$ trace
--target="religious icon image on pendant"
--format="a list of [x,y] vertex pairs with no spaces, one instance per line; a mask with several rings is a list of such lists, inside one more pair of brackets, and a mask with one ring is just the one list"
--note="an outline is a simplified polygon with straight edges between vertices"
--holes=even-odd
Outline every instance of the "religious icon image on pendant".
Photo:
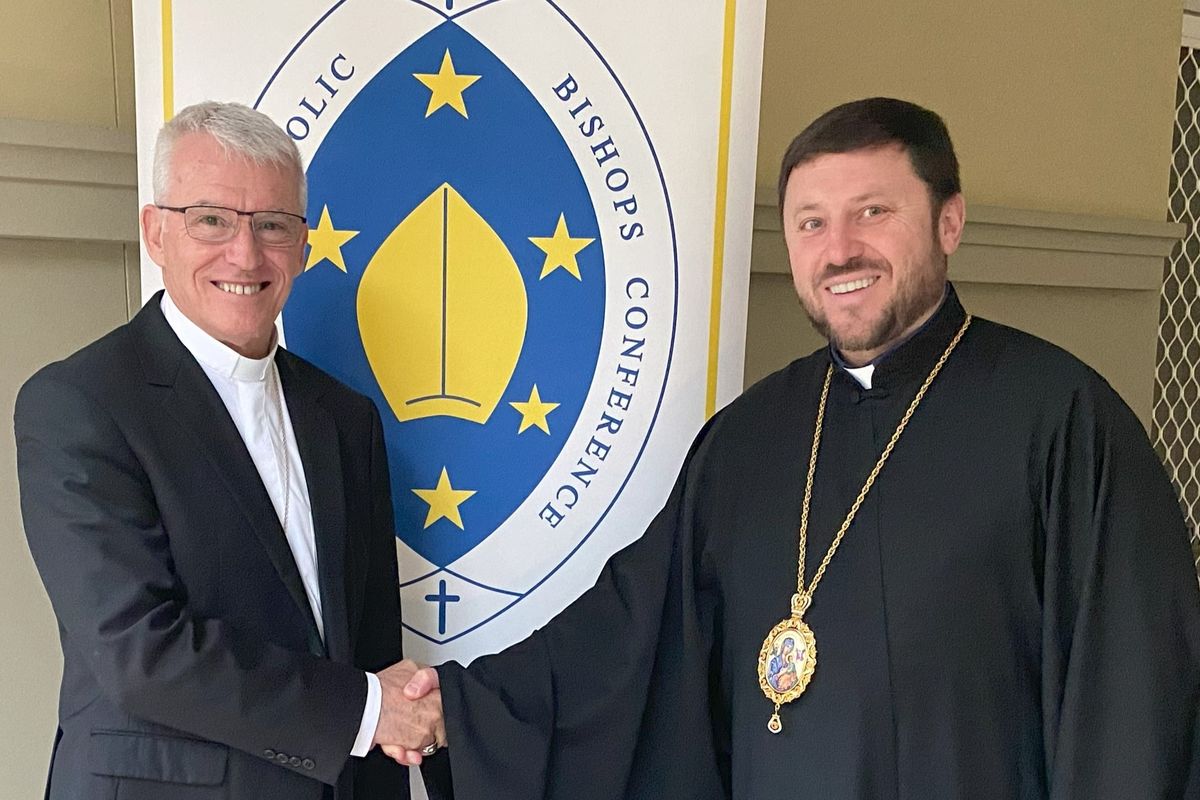
[[777,692],[785,692],[794,687],[799,681],[798,661],[801,665],[807,656],[796,631],[786,630],[778,637],[773,645],[767,671],[767,681]]
[[785,703],[795,699],[805,690],[814,673],[816,656],[815,638],[806,624],[798,618],[791,617],[778,624],[767,636],[760,651],[758,670],[760,686],[769,699],[776,703]]

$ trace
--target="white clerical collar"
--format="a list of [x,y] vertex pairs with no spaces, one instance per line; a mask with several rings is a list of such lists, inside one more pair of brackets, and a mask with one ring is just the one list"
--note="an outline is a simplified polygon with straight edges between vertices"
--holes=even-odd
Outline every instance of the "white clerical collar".
[[875,363],[869,363],[860,367],[843,366],[843,369],[848,373],[861,385],[863,389],[870,390],[872,387],[872,379],[875,368]]
[[186,316],[175,304],[168,293],[164,291],[160,305],[167,322],[183,344],[196,359],[217,374],[237,381],[260,382],[265,380],[276,351],[277,341],[273,341],[268,354],[259,360],[243,356],[207,333]]

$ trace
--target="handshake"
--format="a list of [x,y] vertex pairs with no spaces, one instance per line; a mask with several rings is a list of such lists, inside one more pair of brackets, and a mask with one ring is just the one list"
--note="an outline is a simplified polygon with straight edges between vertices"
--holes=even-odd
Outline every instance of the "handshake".
[[382,691],[382,703],[373,743],[379,745],[385,754],[402,765],[417,766],[427,757],[446,745],[446,737],[438,675],[433,668],[421,666],[410,660],[403,660],[377,673]]

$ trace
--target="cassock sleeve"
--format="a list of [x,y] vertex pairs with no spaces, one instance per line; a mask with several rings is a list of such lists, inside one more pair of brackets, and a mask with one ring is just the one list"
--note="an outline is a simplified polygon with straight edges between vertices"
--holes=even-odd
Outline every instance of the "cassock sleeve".
[[1177,498],[1136,417],[1098,377],[1093,384],[1077,392],[1049,444],[1042,503],[1046,533],[1043,599],[1043,720],[1051,800],[1102,800],[1123,798],[1200,798],[1200,727],[1200,593]]
[[14,417],[22,514],[28,543],[60,625],[68,631],[105,694],[125,713],[259,755],[267,748],[306,755],[316,764],[312,770],[284,763],[279,766],[333,785],[343,768],[362,717],[367,682],[362,670],[280,647],[218,619],[195,616],[188,604],[188,593],[175,571],[168,532],[164,529],[151,481],[110,414],[79,387],[42,372],[30,380],[18,395]]
[[453,663],[439,667],[455,796],[459,800],[613,800],[617,798],[719,798],[727,796],[729,755],[714,708],[710,660],[713,650],[716,591],[704,582],[696,495],[701,491],[706,436],[713,422],[697,439],[666,504],[641,538],[612,557],[592,588],[538,632],[497,655],[481,658],[465,668]]

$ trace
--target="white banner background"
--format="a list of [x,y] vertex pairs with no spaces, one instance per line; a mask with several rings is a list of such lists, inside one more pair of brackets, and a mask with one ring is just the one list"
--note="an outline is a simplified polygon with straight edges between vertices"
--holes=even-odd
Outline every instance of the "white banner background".
[[[415,633],[434,630],[439,605],[420,601],[429,588],[425,582],[403,590],[406,654],[425,662],[466,661],[524,638],[590,585],[609,555],[638,536],[663,502],[690,441],[708,415],[741,392],[765,0],[676,0],[647,3],[642,0],[502,0],[465,2],[332,0],[138,0],[134,5],[140,196],[145,203],[152,200],[149,171],[155,132],[174,111],[204,99],[234,100],[259,107],[284,125],[295,115],[305,119],[301,153],[311,162],[331,124],[389,61],[436,25],[448,5],[462,15],[454,21],[491,51],[519,78],[558,125],[594,200],[604,200],[604,174],[568,116],[552,91],[567,71],[627,142],[644,126],[643,144],[622,148],[629,172],[638,179],[648,219],[669,227],[646,184],[658,168],[671,205],[678,270],[677,312],[670,363],[658,413],[637,423],[650,432],[640,457],[614,454],[626,462],[597,476],[598,487],[580,501],[580,514],[604,523],[571,532],[579,549],[549,574],[542,564],[521,572],[529,548],[559,546],[536,517],[560,472],[582,453],[612,379],[602,353],[593,387],[562,457],[510,519],[514,532],[497,533],[442,570],[400,541],[401,583],[428,574],[452,580],[465,571],[476,576],[492,562],[506,574],[500,583],[528,596],[486,623],[451,638]],[[605,220],[606,204],[595,202],[606,258],[605,349],[618,343],[625,286],[617,277],[662,274],[665,238],[626,250]],[[330,59],[342,53],[355,75],[323,96],[314,79],[329,72]],[[143,301],[162,286],[160,272],[143,252]],[[497,600],[479,597],[476,617],[491,615]],[[303,99],[322,109],[317,117],[298,104]],[[522,548],[511,545],[522,534],[531,541]],[[310,204],[310,227],[321,209]],[[618,109],[621,87],[628,101]],[[647,365],[656,358],[647,344]]]

